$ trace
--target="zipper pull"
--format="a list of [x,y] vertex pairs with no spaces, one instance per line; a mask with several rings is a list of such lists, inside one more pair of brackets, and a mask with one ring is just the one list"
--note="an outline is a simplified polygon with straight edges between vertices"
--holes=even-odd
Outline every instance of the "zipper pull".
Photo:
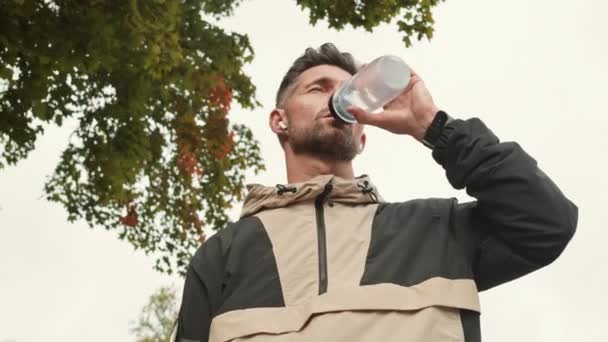
[[322,205],[325,200],[329,195],[331,192],[333,188],[333,184],[329,183],[325,185],[324,190],[316,199],[316,205]]

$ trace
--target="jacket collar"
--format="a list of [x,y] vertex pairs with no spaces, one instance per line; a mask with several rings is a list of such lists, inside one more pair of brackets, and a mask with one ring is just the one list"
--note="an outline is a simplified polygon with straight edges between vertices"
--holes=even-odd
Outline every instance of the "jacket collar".
[[247,184],[248,193],[245,199],[242,211],[240,217],[253,215],[263,210],[284,207],[292,204],[309,201],[313,202],[318,196],[322,194],[327,184],[332,184],[332,190],[328,197],[334,202],[349,204],[363,204],[383,202],[383,201],[374,185],[370,181],[369,176],[365,175],[352,179],[346,179],[333,175],[320,175],[304,182],[288,184],[278,184],[274,187],[270,187],[258,184]]

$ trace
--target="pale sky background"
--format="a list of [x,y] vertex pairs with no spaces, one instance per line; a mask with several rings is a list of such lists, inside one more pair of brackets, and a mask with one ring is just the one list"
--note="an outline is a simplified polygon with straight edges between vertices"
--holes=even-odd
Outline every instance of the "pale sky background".
[[[371,33],[349,29],[341,32],[330,31],[323,22],[313,29],[294,1],[246,1],[224,25],[231,30],[248,33],[257,56],[247,69],[258,89],[258,98],[264,106],[254,111],[232,110],[231,120],[249,125],[259,141],[269,171],[257,176],[250,175],[247,181],[272,185],[286,181],[282,151],[266,123],[280,79],[291,63],[307,47],[330,41],[364,61],[389,53],[402,56],[426,82],[437,104],[454,117],[480,117],[501,139],[518,141],[579,208],[578,232],[559,260],[538,272],[481,294],[482,312],[482,334],[485,341],[606,341],[608,270],[608,241],[606,199],[608,188],[607,128],[608,68],[608,1],[599,0],[509,0],[449,0],[435,9],[436,29],[434,40],[405,49],[395,26],[385,25]],[[84,222],[67,223],[64,209],[43,199],[43,183],[55,166],[68,141],[69,128],[47,130],[28,159],[0,172],[0,342],[55,341],[133,341],[128,328],[150,296],[159,286],[173,284],[181,293],[182,279],[160,275],[152,270],[153,260],[116,238],[116,232],[88,228]],[[368,173],[386,200],[397,201],[434,196],[467,199],[466,194],[452,189],[427,149],[410,138],[367,127],[368,141],[365,153],[354,162],[357,174]],[[232,217],[241,209],[238,203]]]

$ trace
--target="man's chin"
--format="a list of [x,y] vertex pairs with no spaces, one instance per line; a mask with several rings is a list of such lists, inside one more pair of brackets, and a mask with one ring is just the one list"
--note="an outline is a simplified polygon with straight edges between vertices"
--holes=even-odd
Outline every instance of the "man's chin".
[[316,145],[311,145],[294,147],[294,153],[299,154],[306,155],[326,161],[352,161],[356,155],[356,151],[352,148],[348,148],[344,146],[338,146],[335,141],[328,140],[321,145],[318,141]]
[[357,148],[355,144],[351,141],[352,139],[350,129],[351,125],[338,122],[325,122],[321,124],[317,124],[309,131],[312,135],[300,137],[301,139],[296,138],[292,143],[293,150],[298,154],[304,154],[317,157],[317,158],[328,161],[349,161],[353,159],[356,154]]

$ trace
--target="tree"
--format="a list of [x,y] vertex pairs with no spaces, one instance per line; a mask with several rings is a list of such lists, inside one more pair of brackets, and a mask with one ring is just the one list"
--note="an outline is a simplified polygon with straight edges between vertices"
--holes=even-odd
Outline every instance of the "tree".
[[412,39],[420,40],[425,37],[430,40],[433,35],[433,28],[434,20],[431,9],[444,0],[296,0],[297,4],[304,10],[308,10],[310,22],[313,26],[320,20],[327,20],[329,27],[340,30],[347,25],[357,28],[361,27],[368,31],[372,31],[377,26],[382,23],[388,23],[397,17],[401,17],[396,22],[399,31],[403,33],[403,42],[408,47],[412,45]]
[[[64,205],[70,222],[84,218],[89,226],[114,230],[136,248],[157,256],[155,267],[158,271],[183,273],[192,253],[205,237],[203,228],[220,229],[229,221],[225,211],[242,198],[245,170],[258,172],[264,169],[257,143],[248,127],[230,123],[227,116],[234,100],[246,110],[260,105],[255,97],[255,87],[242,68],[255,54],[246,34],[225,31],[213,23],[231,14],[241,1],[237,0],[9,0],[0,2],[0,99],[0,168],[15,164],[35,148],[36,139],[51,125],[61,126],[66,121],[77,123],[59,163],[45,185],[46,199]],[[432,37],[432,9],[440,0],[385,0],[371,1],[339,0],[296,0],[300,7],[309,12],[311,25],[326,19],[330,27],[341,30],[346,24],[368,30],[399,17],[397,24],[408,47],[412,38]]]
[[136,342],[164,342],[169,341],[174,327],[178,312],[175,291],[169,287],[162,287],[149,297],[149,301],[143,309],[139,317],[132,327],[131,331],[136,337]]

